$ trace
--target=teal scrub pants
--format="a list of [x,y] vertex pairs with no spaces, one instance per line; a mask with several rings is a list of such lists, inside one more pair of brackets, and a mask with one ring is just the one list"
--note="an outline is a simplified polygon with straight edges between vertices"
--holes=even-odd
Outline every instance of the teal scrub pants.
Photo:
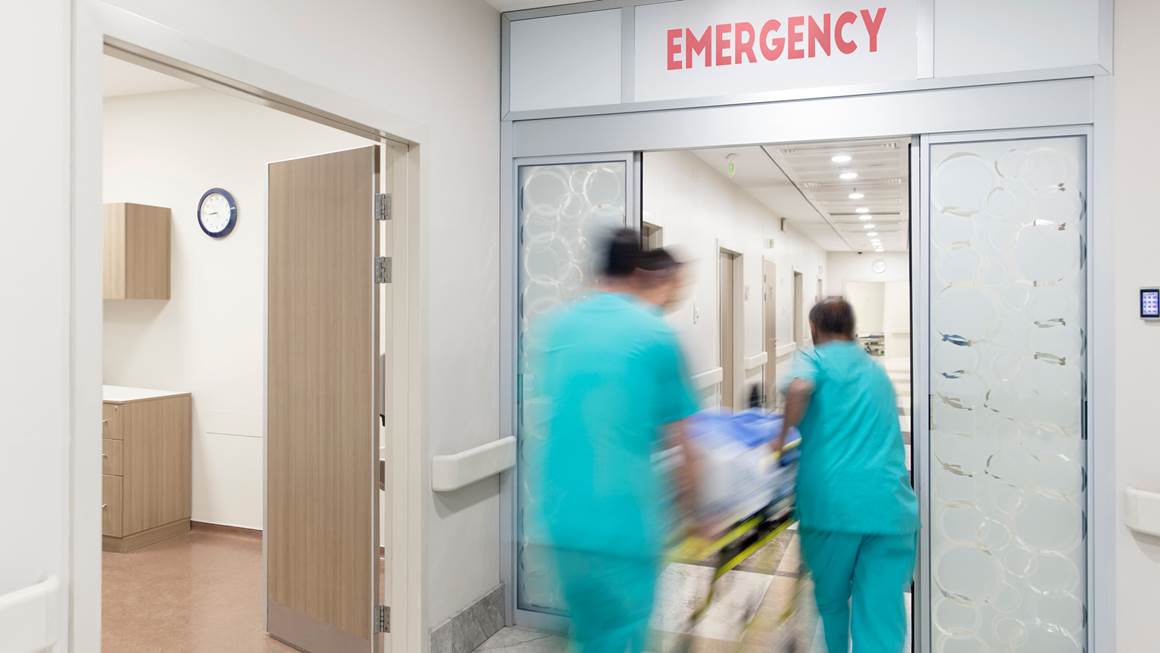
[[853,639],[853,653],[900,653],[904,647],[907,633],[907,621],[904,604],[904,593],[911,585],[915,565],[916,535],[878,535],[809,530],[803,529],[800,534],[802,554],[814,580],[817,607],[821,618],[826,646],[829,653],[848,653]]
[[576,653],[643,653],[648,638],[649,620],[654,602],[659,563],[657,559],[627,557],[571,550],[557,550],[555,554],[558,574],[571,624],[572,651]]

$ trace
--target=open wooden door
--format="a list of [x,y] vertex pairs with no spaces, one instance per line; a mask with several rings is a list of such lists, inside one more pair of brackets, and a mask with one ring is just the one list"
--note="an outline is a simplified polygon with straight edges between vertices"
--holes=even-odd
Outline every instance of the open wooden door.
[[310,653],[371,653],[381,647],[376,564],[378,558],[377,495],[378,442],[375,369],[378,352],[376,309],[376,194],[378,190],[379,147],[370,147],[275,163],[269,165],[268,212],[267,474],[266,533],[267,631],[274,637]]

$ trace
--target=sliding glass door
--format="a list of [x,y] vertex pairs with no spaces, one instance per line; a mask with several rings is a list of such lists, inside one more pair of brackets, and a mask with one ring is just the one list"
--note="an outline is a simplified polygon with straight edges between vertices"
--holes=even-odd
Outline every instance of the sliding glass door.
[[592,287],[601,237],[613,228],[639,224],[634,187],[634,158],[632,154],[579,157],[563,157],[517,162],[518,281],[517,314],[518,355],[516,381],[519,453],[517,466],[515,568],[517,609],[526,613],[562,614],[563,602],[551,572],[549,552],[534,531],[537,495],[532,489],[549,480],[537,477],[538,446],[544,435],[537,426],[536,379],[524,355],[527,338],[534,337],[537,320],[566,302],[579,298]]
[[925,498],[922,583],[925,640],[930,650],[944,652],[1004,650],[1061,653],[1086,649],[1086,418],[1086,206],[1088,174],[1086,136],[1033,133],[924,139],[922,252],[919,267],[925,279],[925,330],[923,383],[929,394],[923,482]]

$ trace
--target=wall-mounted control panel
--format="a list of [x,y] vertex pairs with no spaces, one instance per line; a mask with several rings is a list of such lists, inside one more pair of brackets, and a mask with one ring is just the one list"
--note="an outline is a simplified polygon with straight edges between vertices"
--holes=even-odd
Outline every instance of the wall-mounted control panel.
[[1160,288],[1142,288],[1140,291],[1139,302],[1140,318],[1147,320],[1160,320]]

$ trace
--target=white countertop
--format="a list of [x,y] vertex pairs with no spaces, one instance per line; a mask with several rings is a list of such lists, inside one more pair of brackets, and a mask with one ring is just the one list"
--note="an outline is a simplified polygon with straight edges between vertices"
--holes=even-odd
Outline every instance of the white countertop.
[[124,402],[168,397],[188,394],[188,392],[157,389],[141,388],[111,385],[103,385],[103,401],[114,402]]

